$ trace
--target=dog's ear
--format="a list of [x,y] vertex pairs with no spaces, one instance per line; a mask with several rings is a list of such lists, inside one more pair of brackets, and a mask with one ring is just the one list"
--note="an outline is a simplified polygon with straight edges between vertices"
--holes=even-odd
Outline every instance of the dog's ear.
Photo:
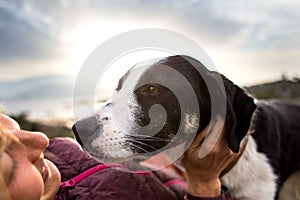
[[247,94],[244,90],[234,84],[225,77],[223,76],[223,80],[225,87],[227,98],[227,110],[225,122],[225,128],[228,145],[231,150],[236,153],[239,151],[241,141],[245,137],[250,126],[252,116],[256,108],[253,98]]

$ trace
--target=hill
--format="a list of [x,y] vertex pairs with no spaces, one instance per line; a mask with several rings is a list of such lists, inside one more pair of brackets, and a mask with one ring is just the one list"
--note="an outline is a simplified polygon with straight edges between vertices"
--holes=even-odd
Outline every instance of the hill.
[[49,138],[60,137],[74,137],[73,133],[70,127],[63,121],[58,121],[46,122],[36,121],[29,119],[26,113],[22,113],[17,115],[13,115],[12,118],[16,120],[20,125],[21,129],[32,131],[37,131],[45,133]]
[[269,83],[268,83],[246,87],[245,88],[248,92],[256,98],[259,99],[266,99],[264,100],[272,99],[276,99],[294,101],[300,102],[300,79],[296,78],[292,79],[294,80],[289,80],[284,78],[282,80]]
[[44,98],[51,97],[72,96],[73,88],[75,80],[74,78],[65,76],[41,76],[39,77],[34,77],[21,80],[11,81],[0,81],[0,89],[1,93],[0,95],[0,99],[23,99],[21,100],[32,98]]

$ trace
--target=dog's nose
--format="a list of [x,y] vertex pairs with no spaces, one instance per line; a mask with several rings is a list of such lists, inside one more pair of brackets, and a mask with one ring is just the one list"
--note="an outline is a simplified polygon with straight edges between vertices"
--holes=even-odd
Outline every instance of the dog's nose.
[[99,123],[98,125],[97,120],[93,115],[92,117],[84,118],[75,122],[73,126],[72,127],[73,132],[77,141],[82,145],[84,145],[82,141],[84,141],[84,139],[91,136],[95,134],[99,128]]
[[72,127],[72,130],[75,136],[75,138],[80,145],[83,146],[83,143],[79,136],[78,132],[76,128],[75,123]]

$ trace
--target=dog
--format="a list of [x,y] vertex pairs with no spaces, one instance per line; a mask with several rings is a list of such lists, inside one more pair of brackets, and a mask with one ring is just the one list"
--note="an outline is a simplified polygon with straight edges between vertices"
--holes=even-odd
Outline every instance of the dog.
[[[223,119],[227,143],[229,148],[236,153],[240,151],[240,144],[246,136],[248,141],[242,155],[229,172],[221,178],[222,184],[228,187],[235,199],[276,199],[281,186],[290,175],[300,169],[300,160],[298,156],[300,149],[300,104],[276,101],[257,101],[223,75],[205,68],[203,64],[197,60],[188,56],[177,55],[143,62],[136,65],[132,68],[120,79],[113,98],[109,100],[93,114],[86,118],[78,120],[73,126],[73,130],[79,143],[94,156],[109,161],[116,161],[129,158],[135,158],[139,155],[154,155],[158,149],[164,148],[169,149],[182,144],[190,138],[193,140],[203,132],[211,122],[217,118]],[[181,100],[190,105],[194,99],[199,110],[195,111],[194,107],[189,105],[182,110],[181,106]],[[164,112],[158,107],[156,112],[152,109],[156,105],[163,106]],[[182,84],[182,80],[186,80],[188,84]],[[223,113],[221,104],[226,107]],[[217,111],[212,110],[213,106],[217,107]],[[192,89],[191,94],[185,92]],[[175,92],[168,88],[175,88]],[[195,137],[190,136],[195,132]],[[179,133],[181,137],[176,137]]]

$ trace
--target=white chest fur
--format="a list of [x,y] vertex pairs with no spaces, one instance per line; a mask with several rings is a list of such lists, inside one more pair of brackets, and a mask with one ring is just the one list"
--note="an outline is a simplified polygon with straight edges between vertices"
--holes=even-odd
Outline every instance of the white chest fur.
[[248,143],[244,152],[237,164],[226,174],[222,178],[222,184],[226,186],[230,191],[234,198],[240,200],[258,200],[262,199],[267,200],[273,200],[275,195],[276,189],[276,176],[273,171],[271,166],[268,161],[267,157],[263,154],[257,151],[257,146],[253,138],[250,135]]

